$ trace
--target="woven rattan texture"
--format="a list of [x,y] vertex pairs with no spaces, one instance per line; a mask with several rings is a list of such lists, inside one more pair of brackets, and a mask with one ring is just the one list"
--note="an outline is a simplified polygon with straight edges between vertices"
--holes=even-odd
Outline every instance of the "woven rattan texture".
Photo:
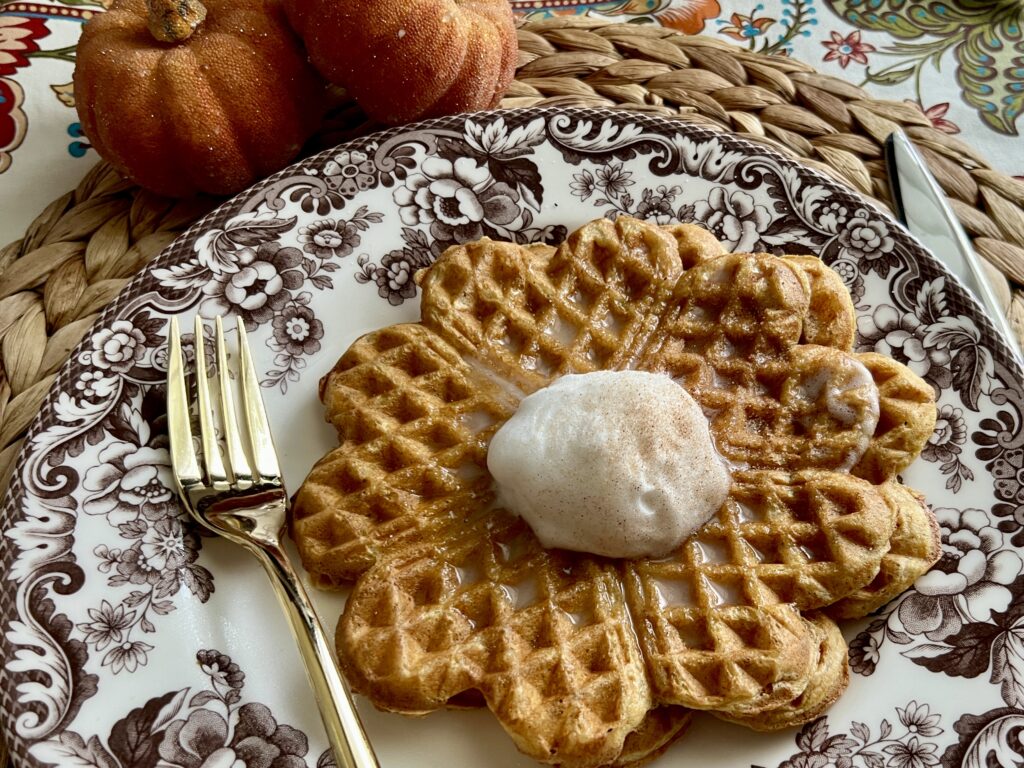
[[[862,89],[788,58],[762,56],[707,37],[686,37],[659,26],[608,25],[597,20],[566,18],[526,24],[519,29],[520,58],[518,72],[501,106],[618,106],[676,116],[685,121],[732,131],[773,147],[827,173],[860,192],[888,204],[882,143],[890,131],[902,126],[926,158],[981,255],[1004,277],[997,281],[1013,326],[1024,337],[1024,183],[995,171],[971,147],[933,128],[917,107],[905,103],[871,99]],[[202,199],[179,202],[158,198],[122,180],[102,162],[74,190],[50,204],[34,221],[23,238],[0,248],[0,490],[4,489],[24,434],[56,372],[105,304],[150,259],[218,200]],[[319,149],[375,129],[356,110],[342,103],[313,144]]]

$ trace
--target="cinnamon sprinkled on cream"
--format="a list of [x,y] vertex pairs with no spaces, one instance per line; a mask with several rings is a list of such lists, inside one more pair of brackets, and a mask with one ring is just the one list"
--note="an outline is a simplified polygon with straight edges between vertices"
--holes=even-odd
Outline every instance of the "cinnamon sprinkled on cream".
[[516,414],[493,436],[488,453],[488,467],[497,482],[499,502],[528,522],[544,546],[577,550],[612,557],[661,556],[675,548],[711,518],[725,500],[731,483],[729,472],[714,449],[706,418],[697,404],[681,386],[664,375],[634,371],[601,371],[587,374],[564,376],[523,400]]

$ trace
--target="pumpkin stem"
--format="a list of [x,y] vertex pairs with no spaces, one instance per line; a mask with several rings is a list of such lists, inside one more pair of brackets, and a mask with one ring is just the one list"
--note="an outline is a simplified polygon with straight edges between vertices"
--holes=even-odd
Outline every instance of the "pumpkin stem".
[[170,43],[182,42],[191,36],[195,30],[206,18],[207,10],[200,0],[146,0],[148,11],[148,30],[159,41]]

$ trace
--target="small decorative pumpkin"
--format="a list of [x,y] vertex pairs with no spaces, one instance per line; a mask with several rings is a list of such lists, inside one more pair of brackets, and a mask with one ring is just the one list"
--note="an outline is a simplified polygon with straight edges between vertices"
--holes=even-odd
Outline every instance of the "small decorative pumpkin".
[[343,86],[370,117],[387,124],[399,124],[422,118],[495,107],[514,74],[517,58],[517,37],[509,0],[284,0],[289,19],[304,41],[314,66],[330,81]]
[[285,166],[320,125],[325,107],[325,84],[308,62],[304,49],[288,24],[280,0],[205,0],[205,6],[198,0],[115,0],[110,10],[89,20],[79,40],[74,83],[77,110],[84,132],[98,153],[126,176],[146,188],[165,195],[185,196],[199,192],[228,195]]

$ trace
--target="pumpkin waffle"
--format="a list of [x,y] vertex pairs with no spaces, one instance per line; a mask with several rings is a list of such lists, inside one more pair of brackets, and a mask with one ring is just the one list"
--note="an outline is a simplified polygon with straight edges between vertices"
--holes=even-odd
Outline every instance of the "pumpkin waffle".
[[578,229],[555,251],[532,249],[486,239],[449,249],[421,278],[421,322],[464,354],[525,394],[535,391],[562,374],[631,367],[657,327],[659,318],[668,311],[672,286],[683,270],[675,239],[666,232],[627,216],[612,222],[604,218]]
[[841,278],[818,258],[809,256],[784,256],[786,262],[796,267],[803,273],[808,285],[809,295],[809,307],[804,319],[801,341],[807,344],[833,347],[846,351],[852,351],[856,333],[854,308],[852,299]]
[[[422,291],[422,322],[381,329],[358,340],[321,384],[321,394],[340,445],[317,464],[295,498],[291,527],[306,568],[321,586],[358,578],[337,629],[338,654],[352,684],[383,709],[419,714],[445,705],[486,702],[522,751],[540,761],[577,767],[622,762],[658,707],[708,709],[751,723],[798,722],[827,705],[842,686],[843,668],[823,661],[835,635],[828,620],[810,612],[847,600],[863,606],[907,580],[921,537],[896,534],[898,519],[917,530],[930,513],[897,492],[894,477],[920,453],[936,416],[930,388],[899,363],[849,352],[852,304],[828,271],[800,257],[724,253],[699,228],[655,226],[624,217],[587,224],[557,248],[480,241],[451,248],[418,278]],[[523,397],[562,375],[608,368],[666,372],[689,391],[706,412],[715,444],[734,469],[731,496],[712,520],[667,558],[618,561],[541,548],[527,526],[498,508],[486,466],[487,443]]]
[[861,618],[879,609],[907,589],[937,562],[941,554],[941,538],[938,523],[919,492],[896,483],[888,482],[878,488],[884,499],[896,513],[896,526],[890,541],[889,550],[882,559],[878,573],[869,584],[830,606],[826,611],[832,618],[843,619]]
[[815,629],[818,642],[813,671],[805,689],[790,701],[779,707],[750,716],[724,711],[713,712],[717,717],[761,731],[773,731],[796,726],[811,721],[823,712],[842,694],[849,682],[849,672],[847,646],[838,625],[823,615],[818,613],[809,615],[808,619]]
[[893,526],[893,513],[870,484],[841,474],[811,471],[800,473],[749,471],[735,473],[731,496],[715,518],[694,535],[672,557],[659,560],[640,559],[623,563],[630,607],[656,699],[703,709],[755,712],[772,708],[797,696],[806,684],[815,638],[798,612],[828,605],[871,581],[888,546]]
[[627,736],[619,757],[611,764],[612,768],[639,768],[659,756],[677,739],[683,735],[693,720],[694,712],[683,707],[661,706],[649,711],[638,728]]
[[386,549],[427,539],[436,527],[475,510],[491,499],[490,482],[486,474],[486,449],[491,435],[514,411],[517,400],[489,380],[477,376],[457,350],[419,324],[404,324],[390,327],[356,341],[321,384],[321,397],[341,443],[315,465],[297,494],[292,520],[292,535],[299,545],[304,564],[319,587],[337,586],[358,576]]
[[640,725],[653,704],[645,678],[643,659],[632,635],[625,602],[614,565],[608,561],[541,547],[524,522],[503,513],[482,513],[466,525],[449,527],[446,535],[379,560],[354,587],[345,612],[342,666],[351,683],[385,709],[413,714],[429,711],[468,691],[479,691],[523,753],[565,766],[613,763],[622,751],[625,738]]
[[897,361],[877,353],[864,353],[856,355],[871,373],[879,392],[880,413],[875,435],[861,459],[852,470],[853,474],[878,484],[895,477],[917,454],[912,447],[923,443],[933,433],[937,417],[934,392],[929,384],[915,375],[907,375],[908,369]]

